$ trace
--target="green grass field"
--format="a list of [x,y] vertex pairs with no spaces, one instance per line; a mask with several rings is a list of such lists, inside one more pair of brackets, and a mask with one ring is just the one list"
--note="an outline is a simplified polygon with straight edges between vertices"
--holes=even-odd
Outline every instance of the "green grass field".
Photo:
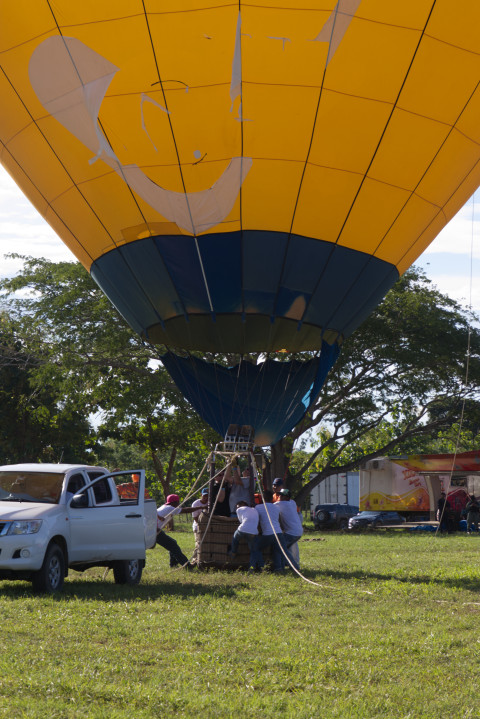
[[[116,587],[111,572],[103,579],[104,570],[95,569],[83,574],[71,573],[60,596],[36,596],[25,582],[0,582],[0,717],[57,718],[229,717],[252,718],[383,717],[440,718],[480,717],[478,681],[480,594],[480,537],[455,536],[439,537],[391,531],[380,534],[307,533],[306,538],[322,538],[300,543],[302,570],[318,587],[293,576],[212,571],[170,571],[166,551],[160,548],[149,551],[142,583],[137,587]],[[188,554],[193,548],[193,536],[185,524],[174,535]]]

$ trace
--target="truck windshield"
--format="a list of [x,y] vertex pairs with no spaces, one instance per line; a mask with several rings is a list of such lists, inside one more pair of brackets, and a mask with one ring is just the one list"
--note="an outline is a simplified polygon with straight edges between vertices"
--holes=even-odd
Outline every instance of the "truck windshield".
[[0,501],[15,501],[38,502],[54,504],[58,503],[62,488],[64,476],[58,473],[15,471],[2,471],[0,474]]

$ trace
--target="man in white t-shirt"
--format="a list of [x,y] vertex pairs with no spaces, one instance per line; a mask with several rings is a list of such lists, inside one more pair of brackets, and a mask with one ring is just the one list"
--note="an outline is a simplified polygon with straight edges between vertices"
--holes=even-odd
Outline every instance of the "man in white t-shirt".
[[277,504],[279,508],[280,516],[280,522],[283,532],[287,549],[292,553],[293,564],[298,571],[299,568],[299,562],[291,550],[292,545],[295,545],[303,534],[303,528],[301,520],[301,516],[298,511],[298,507],[295,501],[290,498],[290,490],[284,488],[279,491],[280,496],[280,500]]
[[170,567],[174,567],[180,565],[188,569],[192,569],[188,559],[183,553],[177,542],[163,531],[163,527],[176,515],[183,513],[191,513],[196,510],[192,507],[179,507],[180,501],[179,496],[175,494],[167,495],[166,503],[157,508],[157,536],[156,543],[166,549],[170,555]]
[[234,533],[231,545],[227,553],[234,558],[238,550],[238,546],[241,539],[245,540],[249,549],[252,554],[255,539],[258,534],[258,530],[259,518],[258,514],[254,508],[248,506],[244,500],[237,503],[236,515],[241,524]]
[[259,516],[260,527],[262,533],[255,540],[253,551],[252,564],[253,569],[262,569],[264,566],[263,550],[270,546],[272,550],[272,554],[273,568],[275,572],[283,572],[285,567],[285,559],[282,549],[286,553],[290,560],[292,560],[291,554],[286,548],[284,537],[279,521],[279,503],[272,504],[273,494],[270,490],[264,490],[264,502],[255,506],[255,510]]

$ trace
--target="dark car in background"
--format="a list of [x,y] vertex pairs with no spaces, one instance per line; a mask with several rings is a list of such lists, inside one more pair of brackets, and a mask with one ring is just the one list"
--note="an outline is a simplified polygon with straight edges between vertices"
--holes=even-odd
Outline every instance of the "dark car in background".
[[358,513],[358,506],[334,503],[317,504],[312,513],[312,518],[315,529],[319,530],[326,529],[344,529],[348,528],[348,523],[349,519]]
[[362,511],[350,519],[348,525],[349,529],[359,529],[374,528],[379,526],[400,525],[406,522],[405,518],[395,511]]

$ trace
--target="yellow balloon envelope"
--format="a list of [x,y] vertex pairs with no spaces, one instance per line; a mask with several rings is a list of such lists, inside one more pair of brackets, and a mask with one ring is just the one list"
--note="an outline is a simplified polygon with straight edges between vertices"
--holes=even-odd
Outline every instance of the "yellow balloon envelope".
[[1,161],[43,216],[94,277],[133,328],[149,340],[177,347],[225,352],[317,349],[352,332],[476,189],[480,181],[480,42],[480,3],[476,0],[306,0],[301,3],[267,0],[252,4],[203,2],[199,0],[55,0],[3,0],[0,10],[0,123]]

